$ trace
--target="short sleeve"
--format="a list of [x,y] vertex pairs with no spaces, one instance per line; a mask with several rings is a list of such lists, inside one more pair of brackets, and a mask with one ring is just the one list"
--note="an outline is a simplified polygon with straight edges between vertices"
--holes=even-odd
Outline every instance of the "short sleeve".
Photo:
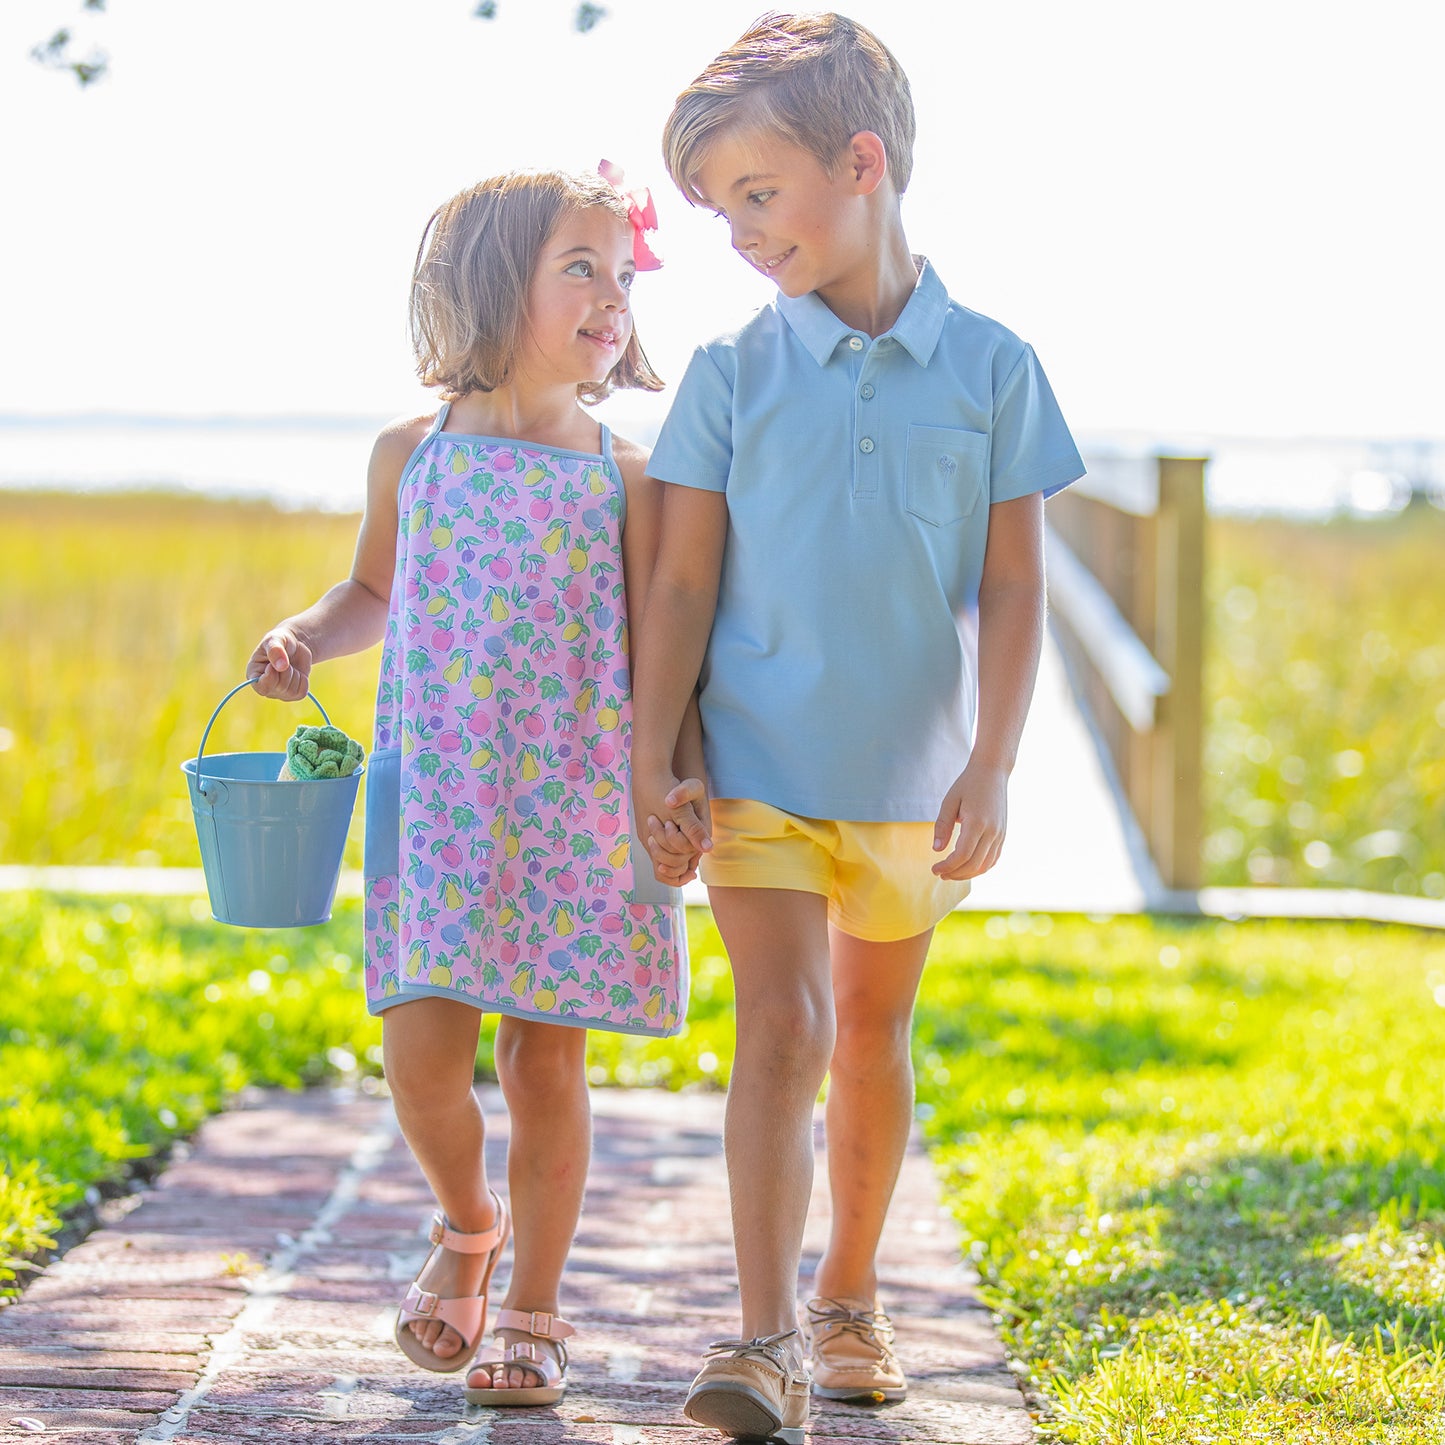
[[990,501],[1006,501],[1041,490],[1047,498],[1084,474],[1085,468],[1045,375],[1030,346],[1024,345],[1021,355],[996,394],[994,403],[990,473]]
[[733,457],[732,420],[732,385],[707,347],[699,347],[692,357],[651,454],[647,473],[664,482],[720,492],[726,490]]

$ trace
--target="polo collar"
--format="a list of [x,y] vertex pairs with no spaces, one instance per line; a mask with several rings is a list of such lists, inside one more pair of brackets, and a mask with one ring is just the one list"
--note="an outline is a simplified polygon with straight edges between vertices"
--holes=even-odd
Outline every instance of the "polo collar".
[[[942,332],[948,304],[946,288],[927,259],[921,257],[922,265],[915,287],[893,327],[883,335],[898,341],[920,366],[928,365]],[[803,346],[821,367],[829,361],[840,342],[856,332],[841,321],[814,291],[799,297],[778,296],[775,304]]]

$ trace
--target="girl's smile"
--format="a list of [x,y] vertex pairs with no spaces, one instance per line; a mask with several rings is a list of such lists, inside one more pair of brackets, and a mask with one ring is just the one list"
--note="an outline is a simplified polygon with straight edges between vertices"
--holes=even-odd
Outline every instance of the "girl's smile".
[[572,384],[601,381],[619,361],[632,333],[629,292],[635,272],[631,230],[627,223],[600,206],[565,213],[541,251],[529,288],[527,308],[528,330],[519,360],[519,370],[530,377]]

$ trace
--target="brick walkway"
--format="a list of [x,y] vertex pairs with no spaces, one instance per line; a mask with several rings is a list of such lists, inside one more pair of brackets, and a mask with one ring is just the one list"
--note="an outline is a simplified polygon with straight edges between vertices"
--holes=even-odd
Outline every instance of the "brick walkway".
[[[607,1090],[595,1092],[596,1146],[591,1185],[565,1288],[565,1310],[580,1326],[568,1394],[555,1411],[492,1411],[464,1405],[458,1376],[432,1376],[410,1366],[390,1342],[391,1308],[426,1251],[419,1230],[431,1201],[384,1101],[363,1095],[270,1093],[213,1120],[129,1211],[57,1260],[0,1319],[0,1437],[91,1445],[203,1445],[249,1441],[404,1441],[454,1445],[703,1445],[720,1437],[687,1424],[679,1409],[704,1343],[736,1330],[717,1096]],[[815,1409],[810,1438],[817,1445],[851,1441],[1002,1445],[1034,1439],[1031,1422],[985,1311],[973,1296],[951,1222],[940,1212],[929,1164],[916,1148],[906,1163],[883,1256],[883,1299],[900,1324],[914,1388],[906,1403],[874,1409],[827,1404]],[[495,1093],[488,1090],[489,1156],[501,1179],[505,1129]],[[822,1243],[820,1194],[810,1230],[805,1271]]]

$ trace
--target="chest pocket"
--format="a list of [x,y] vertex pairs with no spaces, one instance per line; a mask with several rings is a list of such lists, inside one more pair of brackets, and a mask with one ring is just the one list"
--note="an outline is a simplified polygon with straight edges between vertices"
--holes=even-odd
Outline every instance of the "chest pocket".
[[909,425],[905,481],[905,506],[910,513],[933,526],[947,526],[969,518],[988,500],[989,435],[964,429]]

